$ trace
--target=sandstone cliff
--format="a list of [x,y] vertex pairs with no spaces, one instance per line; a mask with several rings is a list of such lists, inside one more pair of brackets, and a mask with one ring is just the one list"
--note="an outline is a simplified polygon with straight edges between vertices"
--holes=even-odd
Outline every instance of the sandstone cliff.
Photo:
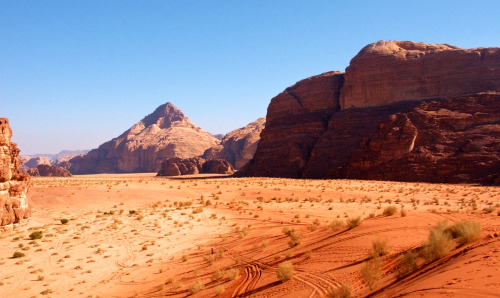
[[212,173],[215,174],[233,174],[234,170],[231,164],[225,160],[219,159],[215,159],[207,160],[197,157],[192,158],[183,159],[179,158],[171,158],[163,161],[160,169],[157,176],[170,176],[191,175]]
[[178,109],[169,102],[157,108],[153,113],[147,116],[118,137],[101,145],[84,156],[76,157],[70,160],[70,172],[74,174],[81,174],[115,172],[158,172],[161,163],[164,159],[176,157],[185,158],[202,155],[207,149],[220,143],[217,139],[194,124]]
[[[500,70],[500,48],[490,48],[465,50],[445,45],[430,45],[408,42],[378,42],[364,48],[351,62],[345,73],[328,73],[301,81],[272,99],[268,109],[267,122],[254,158],[239,171],[238,175],[285,177],[375,179],[410,181],[500,183]],[[310,86],[315,86],[317,91],[308,93]]]
[[30,217],[30,208],[26,197],[28,186],[29,176],[20,170],[21,162],[19,155],[20,151],[15,143],[11,142],[12,131],[9,125],[8,119],[4,118],[0,118],[0,203],[2,207],[0,210],[0,229],[12,229],[14,225],[23,223]]
[[266,118],[262,117],[242,128],[240,128],[230,132],[223,137],[220,145],[208,149],[204,154],[204,158],[209,159],[223,159],[231,163],[234,168],[238,169],[247,163],[251,159],[252,159],[257,148],[258,143],[260,139],[260,134],[265,126]]

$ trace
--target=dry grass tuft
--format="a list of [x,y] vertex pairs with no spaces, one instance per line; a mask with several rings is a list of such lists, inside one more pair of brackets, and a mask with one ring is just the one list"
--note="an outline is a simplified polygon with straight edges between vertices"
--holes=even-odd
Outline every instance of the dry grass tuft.
[[293,278],[295,271],[293,267],[293,265],[290,261],[287,261],[283,262],[278,265],[277,274],[278,278],[283,282],[285,282]]

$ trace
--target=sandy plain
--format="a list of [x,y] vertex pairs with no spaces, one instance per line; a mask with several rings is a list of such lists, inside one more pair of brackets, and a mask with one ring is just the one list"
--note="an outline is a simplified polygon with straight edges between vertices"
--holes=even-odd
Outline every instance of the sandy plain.
[[[32,178],[28,194],[33,214],[27,225],[0,235],[0,297],[182,297],[192,295],[196,297],[326,297],[336,288],[350,286],[353,296],[407,297],[440,296],[499,297],[500,290],[500,188],[480,186],[345,180],[302,180],[263,178],[229,178],[221,176],[197,176],[172,179],[146,174],[85,175],[68,178]],[[431,228],[444,221],[451,223],[472,219],[481,225],[481,234],[466,244],[455,244],[445,256],[433,261],[426,261],[419,255]],[[371,261],[370,253],[376,240],[386,241],[387,252],[377,259],[377,274],[368,278],[362,272]],[[282,282],[277,275],[277,269],[285,260],[292,263],[295,273],[292,279]],[[410,251],[414,251],[416,268],[403,273],[401,259]],[[361,223],[349,229],[347,222],[358,217]],[[396,207],[396,214],[382,215],[388,206]],[[31,240],[29,234],[42,231],[41,239]],[[15,252],[23,253],[24,257],[12,258]]]

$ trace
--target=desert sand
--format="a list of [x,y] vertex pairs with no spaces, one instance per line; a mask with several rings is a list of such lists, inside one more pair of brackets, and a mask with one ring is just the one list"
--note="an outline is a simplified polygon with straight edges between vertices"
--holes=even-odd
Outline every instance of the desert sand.
[[[60,178],[32,177],[28,194],[33,214],[27,225],[0,235],[0,297],[159,297],[163,296],[226,297],[242,296],[263,297],[324,297],[336,288],[349,285],[353,296],[410,297],[460,296],[481,297],[499,296],[500,290],[500,188],[483,186],[344,180],[302,180],[267,178],[233,178],[201,175],[174,179],[145,174],[101,174]],[[430,229],[440,222],[455,223],[463,220],[475,220],[481,225],[481,234],[466,244],[455,243],[450,252],[434,261],[425,261],[418,252],[428,238]],[[377,258],[379,274],[369,281],[362,273],[369,261],[373,243],[379,240],[386,243],[387,252]],[[410,250],[415,250],[416,268],[403,274],[400,267],[401,257]],[[290,280],[283,282],[277,277],[277,267],[286,260],[292,263],[295,273]],[[42,231],[42,238],[33,240],[28,236],[35,231]],[[358,217],[361,223],[350,228],[345,223]],[[390,205],[397,209],[393,215],[382,214]],[[21,252],[25,256],[13,258],[14,252]]]

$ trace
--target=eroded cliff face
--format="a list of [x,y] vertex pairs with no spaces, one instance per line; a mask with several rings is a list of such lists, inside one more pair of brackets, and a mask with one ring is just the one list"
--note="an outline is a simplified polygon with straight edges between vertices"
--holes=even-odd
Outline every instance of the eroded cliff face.
[[209,159],[223,159],[231,163],[234,168],[238,169],[245,165],[248,161],[252,159],[256,150],[260,139],[260,135],[265,126],[266,118],[262,117],[253,122],[250,123],[244,127],[235,130],[230,132],[223,137],[220,145],[208,149],[204,154],[204,158]]
[[116,172],[157,172],[163,160],[174,157],[185,158],[200,156],[209,148],[217,145],[220,141],[194,124],[178,109],[169,102],[157,108],[153,113],[147,116],[118,137],[101,145],[84,156],[76,157],[70,160],[70,172],[74,174],[86,174]]
[[7,118],[0,118],[0,202],[1,206],[0,213],[0,229],[5,230],[11,230],[18,224],[24,224],[31,214],[27,199],[27,193],[29,180],[29,176],[20,170],[21,162],[19,155],[20,151],[15,143],[11,142],[12,131]]
[[212,174],[234,174],[234,169],[228,161],[220,159],[216,159],[206,160],[202,158],[197,157],[183,159],[179,158],[170,158],[162,162],[161,167],[156,176],[178,176],[183,175]]
[[[299,82],[271,100],[268,110],[266,126],[253,159],[241,169],[237,175],[306,178],[340,178],[435,182],[500,183],[500,58],[500,48],[490,48],[465,50],[445,45],[430,45],[408,42],[378,42],[364,48],[352,61],[345,73],[329,73],[307,79]],[[316,92],[298,92],[295,90],[308,90],[308,86],[316,86]]]

